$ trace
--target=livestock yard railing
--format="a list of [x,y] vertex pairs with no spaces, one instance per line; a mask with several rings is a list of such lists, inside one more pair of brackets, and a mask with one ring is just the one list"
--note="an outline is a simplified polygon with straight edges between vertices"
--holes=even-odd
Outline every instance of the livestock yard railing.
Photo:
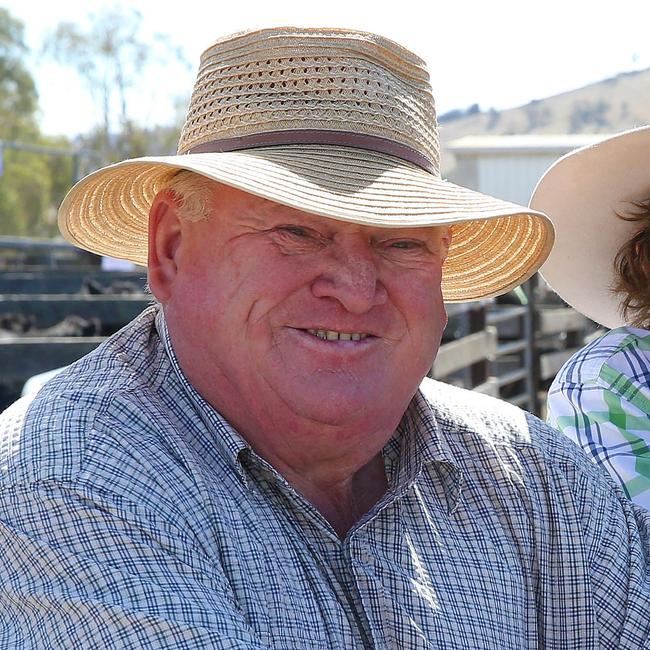
[[[65,243],[0,237],[0,410],[20,395],[24,384],[30,377],[68,364],[91,350],[134,317],[152,301],[145,292],[146,272],[142,267],[127,271],[102,271],[101,258],[78,250]],[[479,302],[447,305],[449,320],[439,352],[429,373],[432,377],[505,399],[542,416],[545,391],[564,361],[595,332],[595,326],[573,310],[560,303],[533,280],[502,299]]]
[[103,271],[101,257],[78,250],[65,242],[0,237],[0,410],[19,396],[25,383],[30,377],[67,365],[93,349],[144,309],[152,300],[144,291],[146,276],[144,269],[135,267],[128,271]]
[[497,300],[448,306],[449,324],[438,355],[433,364],[430,375],[435,378],[500,397],[544,418],[546,393],[554,377],[566,360],[586,342],[601,332],[594,323],[564,304],[536,277],[517,290]]

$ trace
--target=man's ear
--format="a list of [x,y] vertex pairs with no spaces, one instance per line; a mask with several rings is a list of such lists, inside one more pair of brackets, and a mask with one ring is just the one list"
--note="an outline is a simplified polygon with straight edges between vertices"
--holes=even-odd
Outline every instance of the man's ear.
[[156,195],[150,210],[148,228],[148,283],[151,290],[158,301],[163,304],[167,302],[171,296],[173,284],[177,274],[177,254],[182,235],[177,203],[171,191],[163,190]]

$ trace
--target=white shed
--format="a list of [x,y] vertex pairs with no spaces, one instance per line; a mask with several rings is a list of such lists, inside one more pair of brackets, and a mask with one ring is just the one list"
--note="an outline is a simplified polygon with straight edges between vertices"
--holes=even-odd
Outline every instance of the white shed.
[[508,201],[527,205],[536,183],[547,168],[556,160],[573,149],[597,142],[608,135],[600,134],[545,135],[488,135],[466,136],[449,142],[444,149],[454,156],[457,165],[445,175],[450,181]]

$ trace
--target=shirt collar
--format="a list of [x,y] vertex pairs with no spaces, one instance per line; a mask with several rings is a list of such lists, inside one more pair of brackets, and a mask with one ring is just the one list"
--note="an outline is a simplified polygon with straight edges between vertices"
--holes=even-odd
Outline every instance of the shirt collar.
[[433,408],[419,389],[412,399],[401,421],[395,436],[389,442],[384,451],[392,456],[394,460],[393,480],[391,481],[394,492],[403,493],[415,482],[425,467],[436,474],[442,486],[447,504],[448,513],[452,513],[457,508],[462,486],[462,473],[442,430]]
[[181,368],[174,350],[162,307],[159,307],[155,320],[155,326],[174,373],[183,390],[195,408],[196,412],[209,432],[213,432],[215,440],[222,454],[235,470],[244,483],[248,485],[248,478],[241,461],[240,455],[251,451],[250,446],[222,415],[207,402],[196,390],[189,381]]

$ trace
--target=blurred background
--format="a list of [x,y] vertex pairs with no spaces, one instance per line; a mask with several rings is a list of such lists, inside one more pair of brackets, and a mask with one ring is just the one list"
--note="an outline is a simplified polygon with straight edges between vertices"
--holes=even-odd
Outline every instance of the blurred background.
[[[38,389],[45,373],[69,364],[126,323],[148,304],[145,270],[75,250],[59,237],[56,225],[57,206],[73,183],[96,168],[130,157],[174,153],[201,51],[217,37],[244,29],[281,25],[350,27],[380,33],[409,47],[428,63],[436,100],[442,145],[442,171],[445,178],[504,199],[526,204],[538,178],[553,161],[567,152],[618,131],[650,123],[650,5],[646,0],[589,3],[492,1],[383,3],[330,1],[314,7],[302,2],[211,4],[196,1],[119,3],[96,0],[43,3],[39,0],[14,0],[0,3],[0,410],[24,392]],[[573,350],[598,333],[597,327],[567,307],[537,277],[499,300],[449,306],[450,322],[441,351],[432,368],[432,376],[502,397],[543,416],[544,393],[556,371]]]

